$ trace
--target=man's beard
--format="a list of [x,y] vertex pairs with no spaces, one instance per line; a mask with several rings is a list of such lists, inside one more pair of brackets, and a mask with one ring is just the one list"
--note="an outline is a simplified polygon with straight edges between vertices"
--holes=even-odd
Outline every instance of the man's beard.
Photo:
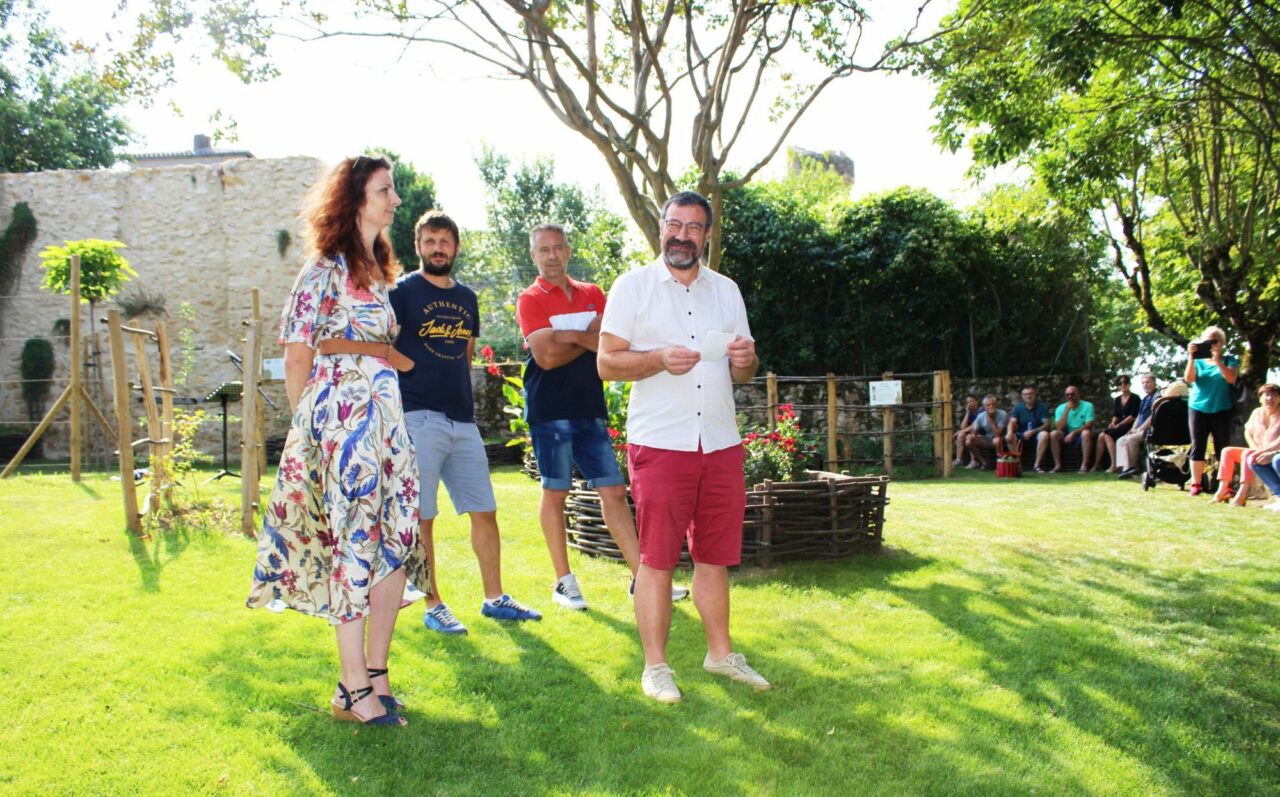
[[451,258],[444,262],[439,264],[433,263],[430,258],[420,258],[420,266],[425,273],[435,276],[446,276],[450,274],[456,258]]
[[[664,258],[667,265],[678,270],[689,270],[698,263],[698,252],[691,242],[670,239],[664,248]],[[686,246],[675,246],[682,243]]]

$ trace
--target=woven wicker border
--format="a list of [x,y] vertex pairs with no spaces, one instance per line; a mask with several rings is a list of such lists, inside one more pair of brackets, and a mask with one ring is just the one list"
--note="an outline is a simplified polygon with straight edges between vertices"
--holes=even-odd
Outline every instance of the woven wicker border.
[[[765,482],[749,490],[743,528],[742,563],[766,566],[783,561],[842,559],[856,554],[877,552],[882,545],[888,476],[855,477],[820,471],[806,471],[811,480],[800,482]],[[623,557],[605,527],[598,495],[577,481],[566,502],[566,526],[569,545],[587,554],[621,561]],[[686,550],[681,557],[681,565],[691,564]]]

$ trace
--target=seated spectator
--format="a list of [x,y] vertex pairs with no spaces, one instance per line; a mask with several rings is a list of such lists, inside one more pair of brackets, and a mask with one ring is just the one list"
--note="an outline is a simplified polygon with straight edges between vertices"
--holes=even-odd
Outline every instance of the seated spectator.
[[955,458],[952,464],[956,467],[963,465],[966,452],[965,441],[980,410],[977,396],[973,394],[967,394],[965,402],[965,410],[960,424],[954,436],[955,452]]
[[1089,471],[1087,465],[1092,450],[1094,414],[1093,403],[1081,399],[1078,387],[1069,385],[1065,392],[1066,400],[1056,408],[1054,418],[1054,429],[1049,433],[1055,465],[1053,472],[1062,472],[1061,454],[1063,445],[1080,446],[1082,450],[1082,458],[1079,472],[1084,473]]
[[1117,387],[1121,393],[1114,398],[1112,419],[1100,436],[1092,471],[1100,470],[1104,455],[1108,455],[1110,466],[1108,472],[1115,475],[1119,470],[1116,451],[1116,442],[1120,437],[1129,432],[1135,423],[1140,409],[1141,400],[1130,392],[1130,380],[1128,375],[1122,374],[1117,377]]
[[1139,461],[1146,432],[1151,422],[1154,403],[1159,396],[1154,376],[1148,372],[1140,376],[1144,396],[1140,402],[1135,424],[1130,430],[1115,441],[1115,463],[1120,470],[1118,479],[1128,479],[1137,473],[1136,465]]
[[1005,448],[1011,452],[1017,452],[1029,442],[1036,447],[1035,468],[1036,472],[1043,472],[1042,462],[1049,448],[1047,443],[1049,432],[1049,410],[1045,404],[1037,400],[1037,390],[1031,386],[1025,386],[1021,392],[1022,401],[1016,404],[1010,412],[1005,437]]
[[1003,435],[1008,423],[1008,414],[1003,410],[997,408],[997,398],[989,394],[983,397],[982,410],[977,416],[964,442],[972,458],[967,469],[987,468],[987,455],[994,453],[998,456],[1003,454]]
[[[1270,383],[1259,388],[1258,395],[1261,406],[1253,411],[1245,427],[1245,439],[1248,447],[1228,446],[1221,453],[1218,473],[1219,487],[1214,497],[1215,501],[1222,502],[1231,501],[1234,506],[1245,506],[1255,469],[1264,469],[1280,448],[1280,386]],[[1238,492],[1233,492],[1230,486],[1236,466],[1243,457],[1244,462]],[[1257,463],[1259,456],[1263,459],[1263,463]]]

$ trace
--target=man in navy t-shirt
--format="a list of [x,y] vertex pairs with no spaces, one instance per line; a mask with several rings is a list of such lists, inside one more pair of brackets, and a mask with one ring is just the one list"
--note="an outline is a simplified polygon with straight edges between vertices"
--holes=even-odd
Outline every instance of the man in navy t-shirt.
[[470,369],[480,322],[476,294],[450,276],[458,250],[459,232],[456,223],[441,211],[426,212],[415,226],[415,246],[421,262],[418,270],[401,277],[389,296],[400,327],[396,348],[415,362],[413,370],[399,375],[406,423],[414,444],[419,471],[421,536],[430,568],[431,594],[427,597],[424,624],[433,631],[464,635],[467,629],[450,611],[438,591],[439,560],[434,555],[433,529],[439,483],[443,481],[457,514],[469,514],[472,546],[479,562],[485,597],[480,613],[499,620],[539,620],[541,615],[514,600],[502,590],[499,530],[486,453],[474,417]]
[[[605,295],[598,286],[569,278],[567,271],[572,252],[562,225],[545,223],[530,231],[530,256],[540,275],[517,299],[516,317],[529,352],[524,373],[526,416],[543,489],[539,516],[557,580],[552,593],[553,602],[573,610],[589,608],[568,562],[564,511],[575,465],[600,497],[605,524],[634,575],[639,563],[639,548],[624,481],[617,462],[607,422],[607,411],[596,361],[600,321],[605,305]],[[688,596],[687,588],[673,587],[673,599]]]

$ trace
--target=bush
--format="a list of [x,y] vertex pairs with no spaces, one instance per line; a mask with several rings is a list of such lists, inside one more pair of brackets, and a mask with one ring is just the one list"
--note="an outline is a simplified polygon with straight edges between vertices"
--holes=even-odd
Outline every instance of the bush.
[[48,396],[55,367],[54,351],[51,343],[43,338],[30,338],[25,341],[21,354],[20,365],[20,372],[22,380],[22,397],[25,404],[29,421],[38,421],[43,414],[45,402]]

